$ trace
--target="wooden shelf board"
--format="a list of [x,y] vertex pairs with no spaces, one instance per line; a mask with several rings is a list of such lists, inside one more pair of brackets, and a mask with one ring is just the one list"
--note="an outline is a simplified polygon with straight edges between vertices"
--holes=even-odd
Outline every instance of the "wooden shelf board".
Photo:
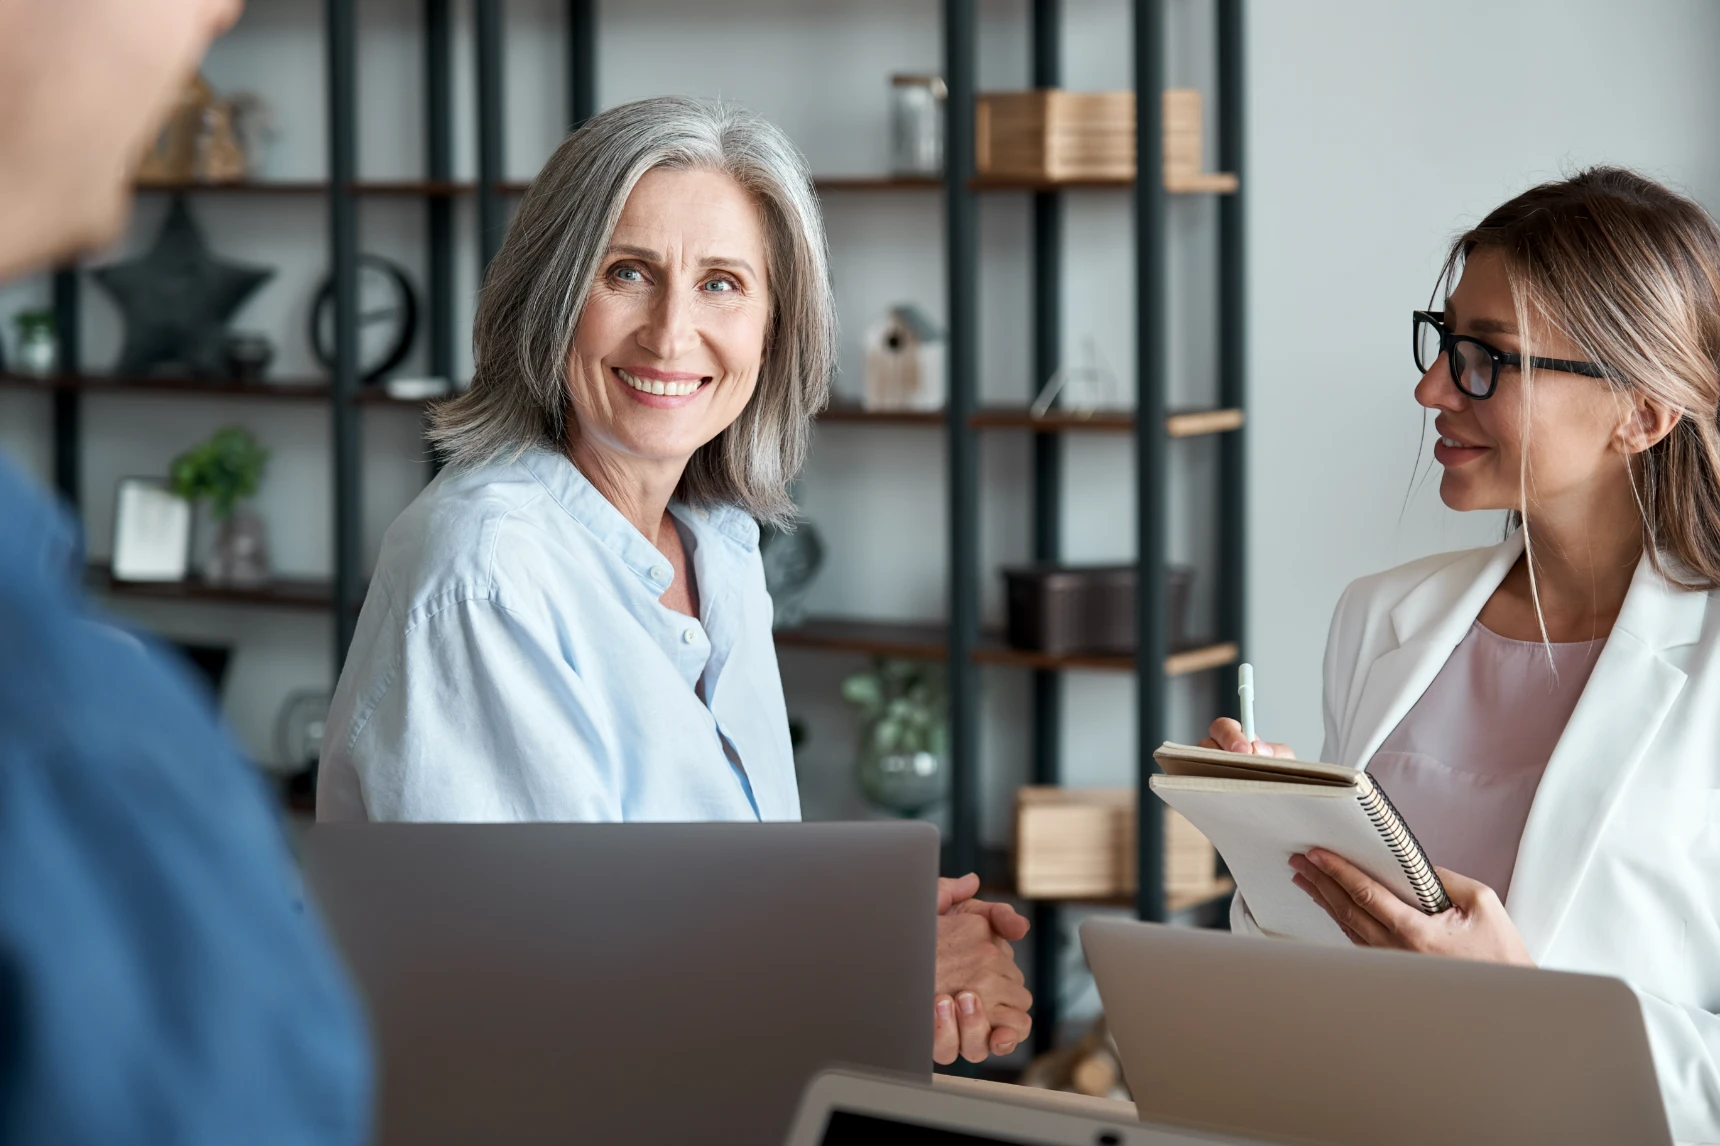
[[1135,418],[1131,410],[1103,410],[1081,411],[1054,409],[1036,417],[1029,407],[985,407],[976,412],[971,424],[980,429],[1025,429],[1040,432],[1067,431],[1124,431],[1133,429]]
[[[813,618],[794,628],[776,630],[775,639],[778,648],[785,648],[940,661],[947,656],[946,628],[941,623],[905,623],[836,618]],[[1011,648],[996,634],[985,634],[973,658],[978,663],[1010,667],[1056,670],[1128,671],[1134,668],[1134,657],[1123,655],[1058,655]],[[1240,652],[1236,643],[1227,642],[1181,650],[1166,658],[1165,672],[1172,677],[1231,664]]]
[[[269,196],[291,196],[326,195],[332,186],[326,181],[257,180],[214,183],[138,184],[135,189],[140,194],[197,194]],[[357,180],[347,185],[350,194],[366,197],[449,197],[471,195],[477,186],[469,181],[414,179],[384,179],[380,180]]]
[[1164,185],[1167,192],[1173,194],[1201,194],[1205,193],[1228,194],[1235,193],[1239,187],[1239,179],[1235,174],[1220,172],[1204,172],[1167,178]]
[[1236,662],[1240,655],[1239,646],[1232,641],[1214,644],[1177,651],[1167,657],[1165,671],[1167,676],[1184,676],[1225,666]]
[[775,630],[775,641],[778,647],[929,660],[943,659],[946,654],[945,630],[943,624],[886,622],[830,618],[812,618],[797,627]]
[[256,587],[215,586],[193,579],[175,582],[127,582],[114,580],[107,564],[91,564],[88,570],[87,584],[96,591],[118,597],[139,598],[162,601],[210,603],[321,610],[330,608],[333,597],[332,583],[314,579],[279,578]]
[[134,185],[138,194],[219,194],[300,196],[305,195],[325,195],[329,189],[326,181],[291,180],[258,180],[250,181],[163,183],[141,183]]
[[[222,182],[144,183],[134,185],[138,194],[217,194],[306,196],[327,194],[331,185],[325,180],[242,180]],[[821,193],[856,193],[941,190],[945,185],[941,176],[913,176],[884,174],[814,177],[814,188]],[[1003,176],[978,176],[968,186],[976,192],[1007,191],[1042,191],[1131,188],[1135,177],[1127,176],[1054,180]],[[447,197],[474,194],[477,185],[471,181],[394,179],[358,180],[348,186],[353,195]],[[1208,172],[1166,180],[1165,190],[1172,194],[1235,193],[1239,179],[1232,173]],[[531,180],[505,180],[497,182],[497,190],[504,195],[521,195]]]
[[349,185],[350,193],[360,196],[445,198],[472,194],[475,190],[475,184],[469,182],[446,180],[360,180]]
[[942,177],[936,176],[879,175],[875,176],[831,176],[814,178],[814,188],[820,192],[926,191],[941,189],[944,185]]
[[[0,373],[0,386],[44,391],[68,391],[91,394],[150,395],[256,400],[329,401],[330,385],[323,379],[285,379],[260,382],[238,382],[229,380],[161,377],[126,377],[91,375],[59,375],[45,379],[27,375]],[[353,400],[356,404],[419,410],[440,398],[418,399],[395,399],[380,386],[361,386]]]
[[[1132,410],[1107,410],[1079,411],[1055,409],[1036,417],[1028,407],[993,406],[980,409],[973,416],[970,424],[977,429],[1022,429],[1037,432],[1127,432],[1134,428],[1135,418]],[[873,411],[848,401],[834,403],[819,415],[819,421],[840,424],[942,426],[946,420],[944,412],[905,410]],[[1235,430],[1243,424],[1245,416],[1241,409],[1199,409],[1172,412],[1166,419],[1166,433],[1173,438],[1184,438]]]
[[1052,191],[1070,189],[1111,189],[1132,187],[1135,181],[1132,176],[1056,180],[993,176],[978,176],[969,185],[974,191]]
[[0,373],[0,385],[46,391],[70,391],[82,393],[125,394],[158,394],[229,398],[280,400],[328,400],[330,391],[326,381],[314,379],[284,379],[256,382],[180,377],[132,377],[101,375],[62,374],[47,378],[11,373]]
[[1181,411],[1170,414],[1166,421],[1167,434],[1174,438],[1185,438],[1233,431],[1241,428],[1245,422],[1245,412],[1238,408],[1221,408],[1215,409]]

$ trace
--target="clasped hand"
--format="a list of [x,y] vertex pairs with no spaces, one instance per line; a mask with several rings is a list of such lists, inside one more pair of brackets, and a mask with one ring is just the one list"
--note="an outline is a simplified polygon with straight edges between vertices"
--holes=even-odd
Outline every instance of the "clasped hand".
[[1009,905],[978,900],[979,878],[971,873],[959,879],[939,879],[936,996],[934,1000],[934,1059],[941,1064],[953,1063],[958,1056],[980,1063],[991,1054],[1008,1054],[1029,1035],[1031,997],[1010,945],[1027,935],[1029,922]]

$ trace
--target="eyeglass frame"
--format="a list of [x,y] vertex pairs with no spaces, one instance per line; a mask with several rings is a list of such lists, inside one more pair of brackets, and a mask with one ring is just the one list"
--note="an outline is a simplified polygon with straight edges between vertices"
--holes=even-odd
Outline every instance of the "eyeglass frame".
[[[1526,359],[1521,354],[1501,350],[1477,338],[1452,333],[1444,324],[1444,311],[1417,310],[1412,312],[1412,360],[1424,375],[1431,370],[1434,363],[1423,366],[1420,360],[1419,330],[1423,321],[1430,323],[1439,334],[1439,350],[1434,362],[1441,356],[1446,357],[1451,378],[1458,391],[1477,401],[1489,399],[1496,392],[1501,367],[1522,367]],[[1453,346],[1459,342],[1471,344],[1483,351],[1492,365],[1489,383],[1485,393],[1475,394],[1465,387],[1450,353]],[[1587,377],[1601,379],[1615,377],[1615,372],[1597,363],[1530,356],[1526,360],[1532,368],[1572,373]]]

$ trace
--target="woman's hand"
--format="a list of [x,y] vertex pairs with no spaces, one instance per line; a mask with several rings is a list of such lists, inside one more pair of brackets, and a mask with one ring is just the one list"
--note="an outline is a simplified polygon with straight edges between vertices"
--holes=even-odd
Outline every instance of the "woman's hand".
[[1435,868],[1453,904],[1449,910],[1430,916],[1402,901],[1396,894],[1332,852],[1317,848],[1290,858],[1294,883],[1322,906],[1355,945],[1392,948],[1489,962],[1534,966],[1522,939],[1495,892],[1485,884],[1442,868]]
[[934,1022],[934,1060],[945,1065],[960,1057],[980,1063],[991,1054],[1009,1054],[1031,1032],[1031,993],[1026,989],[1022,972],[1015,964],[1011,942],[1025,937],[1029,922],[1009,905],[974,899],[979,887],[978,876],[970,874],[958,880],[939,880],[939,909]]
[[1239,722],[1230,718],[1219,718],[1210,725],[1208,738],[1200,742],[1199,747],[1210,748],[1245,754],[1254,754],[1291,759],[1297,758],[1294,752],[1288,745],[1267,742],[1257,739],[1251,742],[1244,736]]

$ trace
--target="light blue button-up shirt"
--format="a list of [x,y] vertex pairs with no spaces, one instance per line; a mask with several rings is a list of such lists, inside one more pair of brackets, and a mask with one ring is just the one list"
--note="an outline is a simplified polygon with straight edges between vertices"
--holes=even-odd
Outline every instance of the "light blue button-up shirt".
[[513,462],[437,477],[389,528],[325,730],[318,795],[318,818],[433,821],[683,821],[799,819],[799,799],[755,522],[740,510],[670,506],[688,541],[701,615],[695,620],[660,603],[673,575],[669,561],[562,455],[538,449]]

